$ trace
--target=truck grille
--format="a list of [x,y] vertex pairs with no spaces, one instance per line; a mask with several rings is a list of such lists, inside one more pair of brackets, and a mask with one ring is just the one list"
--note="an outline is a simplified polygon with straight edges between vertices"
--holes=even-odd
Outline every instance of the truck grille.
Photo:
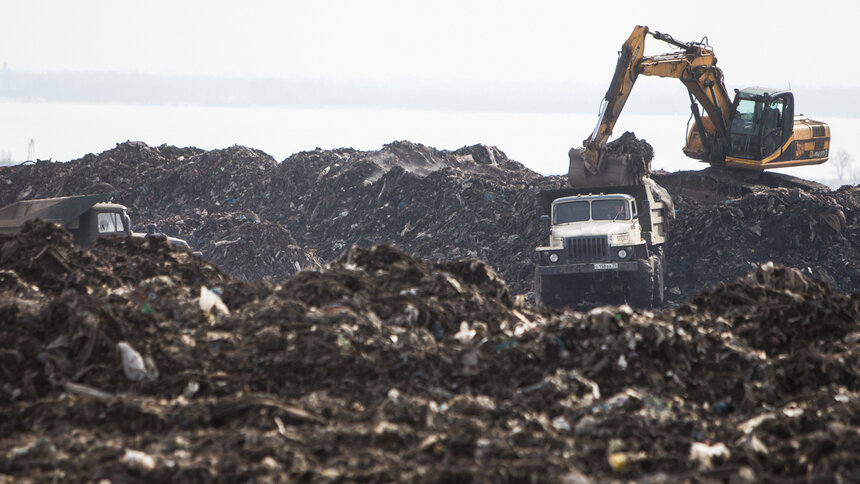
[[582,261],[605,260],[607,256],[608,240],[606,236],[597,236],[595,237],[586,237],[566,238],[564,243],[568,256],[571,260]]

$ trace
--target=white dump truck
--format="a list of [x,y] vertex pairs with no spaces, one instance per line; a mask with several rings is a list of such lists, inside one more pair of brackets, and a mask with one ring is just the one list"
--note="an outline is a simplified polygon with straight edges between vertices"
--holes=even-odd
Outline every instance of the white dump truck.
[[571,188],[544,192],[541,201],[543,212],[541,220],[549,236],[548,245],[536,248],[535,293],[536,303],[559,307],[589,305],[603,303],[626,302],[639,308],[663,305],[665,262],[663,252],[668,233],[668,220],[674,217],[674,208],[667,192],[649,179],[645,179],[643,184],[612,187]]

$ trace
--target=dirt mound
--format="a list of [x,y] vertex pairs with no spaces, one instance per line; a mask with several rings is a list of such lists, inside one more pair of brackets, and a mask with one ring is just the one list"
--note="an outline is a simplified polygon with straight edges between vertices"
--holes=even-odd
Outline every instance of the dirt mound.
[[206,152],[196,148],[178,148],[170,146],[150,147],[140,141],[117,144],[116,148],[97,154],[90,154],[70,163],[59,163],[44,161],[3,170],[4,189],[0,195],[0,204],[5,205],[18,200],[53,197],[87,193],[115,193],[124,195],[129,206],[135,206],[134,200],[139,200],[143,203],[150,201],[147,197],[149,183],[168,177],[188,159]]
[[[388,245],[349,249],[321,271],[301,271],[283,284],[249,284],[226,277],[210,264],[155,238],[103,241],[91,251],[80,250],[55,226],[35,222],[16,237],[0,236],[0,247],[17,247],[17,258],[0,251],[0,285],[0,474],[23,480],[307,480],[386,481],[412,479],[424,481],[715,480],[854,479],[858,474],[858,396],[860,295],[845,296],[791,268],[763,264],[748,275],[697,295],[689,304],[663,313],[635,312],[626,306],[598,308],[588,313],[547,312],[523,304],[489,265],[479,261],[435,262],[418,259]],[[62,260],[72,271],[61,277],[38,266]]]

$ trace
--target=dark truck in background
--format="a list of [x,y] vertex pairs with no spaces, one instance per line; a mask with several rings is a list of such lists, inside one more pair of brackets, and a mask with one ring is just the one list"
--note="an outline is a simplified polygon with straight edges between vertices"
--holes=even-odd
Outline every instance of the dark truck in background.
[[[0,234],[15,234],[28,221],[38,218],[43,220],[60,224],[71,233],[76,243],[82,246],[90,246],[98,237],[111,236],[122,236],[141,237],[154,234],[133,233],[131,229],[131,221],[125,206],[119,204],[105,202],[106,194],[90,194],[52,198],[17,201],[0,209]],[[188,243],[184,240],[173,237],[166,236],[168,243],[176,247],[189,248]],[[201,254],[195,251],[196,256]]]

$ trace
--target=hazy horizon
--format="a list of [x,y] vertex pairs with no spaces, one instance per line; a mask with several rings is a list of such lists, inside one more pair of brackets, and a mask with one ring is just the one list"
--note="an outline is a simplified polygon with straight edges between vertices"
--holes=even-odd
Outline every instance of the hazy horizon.
[[[275,78],[161,75],[136,72],[86,71],[35,72],[15,70],[5,63],[0,70],[0,99],[34,102],[74,102],[96,104],[227,106],[238,107],[284,106],[317,108],[334,107],[392,108],[461,111],[596,114],[607,87],[596,83],[577,82],[498,82],[489,86],[476,81],[413,83],[405,80],[385,81],[338,81],[327,79],[288,80]],[[642,77],[638,82],[625,107],[625,114],[689,114],[689,104],[684,86],[676,80]],[[799,111],[811,117],[832,116],[855,117],[860,110],[860,88],[791,86]]]
[[[854,4],[824,0],[814,10],[801,0],[726,1],[702,16],[671,4],[620,0],[611,6],[551,0],[534,4],[503,0],[404,2],[397,0],[322,0],[315,2],[252,0],[239,4],[223,0],[125,2],[44,0],[36,2],[1,2],[0,101],[15,108],[0,121],[0,158],[24,159],[29,139],[35,139],[37,157],[96,152],[126,139],[224,147],[236,142],[260,149],[354,144],[365,150],[401,138],[446,149],[456,142],[494,144],[537,166],[554,165],[591,132],[621,45],[636,25],[647,25],[682,42],[705,42],[715,50],[728,89],[763,86],[794,91],[797,112],[832,125],[833,149],[860,156],[860,141],[854,141],[860,103],[860,63],[845,62],[844,47],[853,45]],[[678,80],[640,77],[614,133],[630,130],[656,143],[662,156],[675,160],[680,152],[690,111],[687,91]],[[803,35],[790,35],[777,28],[791,12],[803,12]],[[646,56],[675,51],[673,46],[649,37],[645,47]],[[350,127],[338,115],[358,124]],[[827,164],[815,174],[833,170]]]
[[[0,159],[11,158],[19,162],[28,154],[29,140],[34,139],[35,158],[72,161],[91,153],[100,153],[126,141],[142,141],[151,146],[169,145],[210,150],[239,145],[261,150],[280,162],[296,153],[316,149],[352,148],[364,151],[376,150],[393,141],[405,140],[444,150],[452,150],[477,143],[496,146],[512,159],[541,174],[564,174],[567,169],[567,150],[579,145],[595,125],[597,114],[479,112],[378,108],[215,107],[207,106],[137,106],[117,104],[39,103],[0,100],[0,108],[6,115],[0,119]],[[703,164],[685,157],[681,151],[688,126],[688,115],[668,114],[661,115],[625,113],[616,126],[616,136],[628,130],[652,144],[655,150],[653,168],[671,171],[703,168]],[[860,118],[828,117],[834,136],[830,161],[824,165],[785,169],[780,171],[837,187],[843,183],[857,183],[859,173],[850,165],[842,181],[837,181],[835,159],[844,156],[853,165],[853,155],[860,152],[860,140],[839,134],[860,131]]]

